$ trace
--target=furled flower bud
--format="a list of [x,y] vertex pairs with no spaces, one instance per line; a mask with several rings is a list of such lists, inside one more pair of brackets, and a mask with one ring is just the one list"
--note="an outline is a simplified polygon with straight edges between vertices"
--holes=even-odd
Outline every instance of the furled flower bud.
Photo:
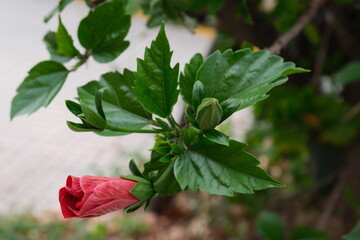
[[140,201],[129,191],[138,183],[136,181],[120,178],[115,178],[91,176],[76,177],[72,176],[68,176],[65,187],[61,188],[59,192],[59,199],[62,213],[65,218],[71,218],[76,217],[83,218],[96,217],[111,212],[126,208]]
[[214,129],[220,122],[222,118],[223,112],[221,107],[217,99],[213,98],[204,98],[199,106],[197,110],[196,119],[200,129],[204,131]]

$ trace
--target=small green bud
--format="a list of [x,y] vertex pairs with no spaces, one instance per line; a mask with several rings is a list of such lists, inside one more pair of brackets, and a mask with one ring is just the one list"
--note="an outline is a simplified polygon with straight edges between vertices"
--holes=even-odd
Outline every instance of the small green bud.
[[204,98],[199,106],[197,110],[196,119],[200,129],[204,131],[214,129],[220,122],[222,118],[223,112],[221,107],[217,99],[213,98]]

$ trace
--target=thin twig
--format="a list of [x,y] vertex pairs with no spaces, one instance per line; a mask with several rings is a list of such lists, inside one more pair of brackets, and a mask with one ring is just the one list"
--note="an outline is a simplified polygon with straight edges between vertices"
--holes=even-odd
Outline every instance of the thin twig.
[[273,54],[280,54],[282,48],[286,46],[289,42],[299,34],[305,26],[307,24],[311,21],[311,20],[316,14],[320,8],[327,0],[312,0],[309,7],[302,15],[294,25],[289,31],[281,35],[267,50],[268,50]]
[[323,68],[324,63],[326,59],[328,49],[330,40],[330,38],[332,31],[333,22],[334,20],[332,15],[329,11],[326,15],[326,24],[321,43],[320,44],[320,49],[319,49],[315,60],[315,64],[313,70],[313,75],[310,82],[316,88],[314,89],[318,89],[320,84],[320,80]]
[[329,219],[331,216],[339,199],[340,199],[341,193],[346,181],[347,177],[348,177],[345,170],[344,170],[332,192],[328,200],[324,209],[320,215],[317,222],[316,227],[319,229],[325,229]]

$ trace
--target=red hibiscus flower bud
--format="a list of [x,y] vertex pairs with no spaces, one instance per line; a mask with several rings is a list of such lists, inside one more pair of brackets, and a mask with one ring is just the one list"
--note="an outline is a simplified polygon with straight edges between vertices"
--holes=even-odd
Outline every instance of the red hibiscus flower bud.
[[120,178],[99,177],[93,176],[86,176],[80,177],[68,176],[66,183],[66,187],[61,188],[59,192],[59,199],[62,213],[65,218],[71,218],[76,217],[83,218],[96,217],[111,212],[126,208],[138,202],[139,200],[129,192],[137,182],[136,181]]

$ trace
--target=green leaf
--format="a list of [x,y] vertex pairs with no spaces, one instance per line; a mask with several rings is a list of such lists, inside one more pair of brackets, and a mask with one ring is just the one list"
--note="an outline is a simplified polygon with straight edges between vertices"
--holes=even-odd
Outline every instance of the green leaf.
[[95,60],[102,63],[110,62],[116,58],[129,46],[129,42],[124,40],[124,39],[128,32],[130,25],[131,18],[126,13],[126,0],[113,0],[103,3],[89,12],[88,16],[83,19],[80,24],[78,30],[78,37],[81,44],[84,48],[91,51]]
[[356,240],[360,239],[360,220],[352,230],[351,232],[343,236],[342,237],[343,240]]
[[314,229],[306,226],[301,226],[303,227],[298,227],[296,228],[292,231],[290,239],[293,240],[325,240],[329,239],[329,234],[325,232]]
[[239,0],[236,7],[236,11],[241,17],[245,22],[252,25],[254,23],[251,15],[248,9],[247,2],[247,0]]
[[57,62],[53,61],[44,61],[39,63],[31,69],[28,73],[28,75],[17,89],[17,94],[12,101],[11,112],[11,120],[16,116],[26,114],[30,114],[34,112],[43,106],[48,106],[52,100],[56,95],[59,91],[63,85],[69,72],[63,65]]
[[203,57],[201,54],[197,53],[192,58],[189,63],[185,64],[184,73],[181,73],[180,78],[180,89],[183,99],[187,104],[192,105],[192,101],[193,87],[195,83],[196,79],[196,75],[199,68],[203,62]]
[[284,221],[281,218],[281,217],[274,213],[263,211],[265,212],[261,212],[258,218],[257,223],[257,228],[260,234],[264,239],[269,240],[281,240],[285,239],[284,225]]
[[58,55],[65,56],[71,58],[75,57],[80,55],[80,53],[74,46],[72,37],[69,34],[67,30],[63,24],[60,15],[59,18],[59,24],[58,29],[56,35],[56,40],[57,48],[56,52]]
[[[102,119],[106,120],[106,128],[115,131],[133,130],[140,129],[147,125],[151,122],[151,114],[148,113],[136,99],[132,88],[134,85],[134,76],[132,72],[128,70],[125,70],[123,75],[117,72],[113,72],[107,73],[101,76],[100,81],[93,81],[79,88],[78,89],[78,93],[81,104],[87,106],[93,114],[92,118]],[[99,112],[99,106],[96,108],[96,96],[100,89],[105,89],[101,97],[102,110],[105,118],[103,118]],[[84,111],[84,113],[87,118],[87,114]]]
[[172,195],[181,192],[182,190],[174,175],[174,162],[176,161],[172,161],[165,167],[163,171],[159,172],[159,174],[157,175],[161,176],[155,181],[154,186],[154,190],[160,195]]
[[[278,85],[282,84],[287,81],[286,75],[306,71],[306,70],[295,67],[294,63],[288,62],[283,62],[282,58],[274,55],[270,56],[268,51],[252,51],[249,49],[244,49],[234,52],[230,49],[222,53],[217,51],[208,57],[199,69],[197,75],[196,79],[202,82],[205,89],[205,97],[218,99],[222,107],[226,101],[232,100],[231,106],[238,105],[236,110],[240,110],[266,98],[269,90]],[[232,112],[224,112],[224,116],[230,116]]]
[[335,76],[334,81],[345,85],[346,84],[352,83],[358,81],[360,81],[360,70],[359,72],[360,66],[360,61],[354,61],[349,63],[339,70],[337,74]]
[[44,18],[44,22],[46,23],[57,13],[61,13],[66,6],[72,2],[74,1],[72,0],[60,0],[59,4],[45,17]]
[[173,106],[177,101],[179,90],[177,90],[178,82],[179,64],[177,64],[172,69],[170,65],[172,53],[165,33],[164,24],[162,24],[156,40],[152,42],[150,49],[146,47],[144,60],[138,58],[137,65],[137,71],[134,91],[138,99],[148,111],[162,117],[167,117],[171,114]]
[[78,116],[83,113],[82,112],[81,105],[77,103],[70,100],[66,100],[66,102],[65,100],[66,106],[70,112],[74,114],[76,116]]
[[284,187],[284,185],[271,178],[265,171],[258,167],[259,161],[254,157],[243,150],[246,145],[242,143],[231,140],[229,146],[218,145],[209,146],[191,147],[178,157],[175,162],[174,171],[176,178],[182,189],[188,188],[193,191],[199,190],[214,194],[232,196],[234,192],[245,193],[252,193],[256,190],[260,190],[273,187]]
[[230,142],[229,136],[228,136],[221,132],[214,129],[214,130],[209,131],[205,131],[204,134],[207,139],[215,143],[222,145],[229,146],[229,140]]
[[71,58],[65,56],[61,56],[57,54],[58,44],[57,46],[56,37],[56,33],[51,31],[50,31],[45,35],[43,40],[46,45],[48,51],[51,57],[51,60],[56,61],[62,63],[68,62]]
[[208,10],[209,14],[215,14],[220,10],[223,5],[225,0],[208,0]]
[[83,132],[96,131],[100,131],[100,130],[96,128],[92,128],[80,123],[76,123],[69,121],[67,121],[67,125],[72,131],[79,132]]
[[192,105],[195,110],[197,110],[199,105],[200,105],[202,101],[205,97],[205,90],[203,85],[200,81],[196,81],[194,84],[193,88],[192,97]]

